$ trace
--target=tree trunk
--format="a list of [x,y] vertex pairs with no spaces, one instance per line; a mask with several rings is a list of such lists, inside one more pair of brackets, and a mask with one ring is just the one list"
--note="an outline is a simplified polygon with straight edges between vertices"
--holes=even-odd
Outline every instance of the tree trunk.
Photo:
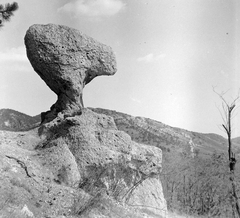
[[232,188],[232,200],[231,198],[232,203],[232,207],[233,217],[235,217],[235,208],[237,213],[236,213],[238,218],[240,218],[240,209],[237,195],[236,190],[235,180],[235,176],[234,174],[236,161],[235,156],[232,151],[231,136],[231,113],[233,108],[229,107],[231,108],[228,108],[228,127],[224,127],[227,132],[228,138],[228,148],[229,162],[230,176],[230,180]]

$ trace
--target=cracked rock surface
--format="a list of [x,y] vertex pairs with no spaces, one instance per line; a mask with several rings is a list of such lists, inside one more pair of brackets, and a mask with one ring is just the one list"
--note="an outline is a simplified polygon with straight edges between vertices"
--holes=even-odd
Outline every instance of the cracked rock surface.
[[63,119],[59,117],[32,130],[25,132],[14,132],[0,131],[0,217],[5,218],[11,217],[16,218],[78,218],[115,217],[124,218],[128,217],[145,218],[166,217],[167,207],[163,194],[160,178],[162,158],[162,151],[156,147],[136,143],[131,140],[130,136],[123,132],[118,130],[112,118],[102,114],[98,114],[84,108],[81,115]]
[[65,115],[70,116],[76,114],[80,114],[83,107],[82,95],[84,86],[90,82],[94,78],[101,75],[112,75],[116,73],[116,61],[114,53],[110,47],[100,43],[88,36],[75,29],[66,26],[51,24],[43,25],[35,24],[29,28],[25,36],[25,43],[28,57],[34,69],[49,87],[58,97],[57,101],[47,113],[43,113],[42,122],[46,121],[47,122],[53,120],[58,114],[60,112]]

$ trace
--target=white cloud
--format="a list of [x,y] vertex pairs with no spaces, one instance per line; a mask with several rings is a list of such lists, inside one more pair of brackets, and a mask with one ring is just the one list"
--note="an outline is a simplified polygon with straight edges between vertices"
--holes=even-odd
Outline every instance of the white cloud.
[[166,54],[155,55],[151,53],[145,56],[141,57],[140,56],[137,60],[137,61],[142,62],[150,63],[159,61],[160,60],[166,57]]
[[20,46],[22,47],[12,48],[11,49],[4,51],[0,51],[0,59],[1,71],[7,73],[5,72],[27,71],[32,70],[31,64],[30,63],[28,59],[26,54],[26,50],[24,46]]
[[17,48],[12,48],[4,52],[1,52],[0,50],[0,63],[13,62],[28,62],[28,60],[26,54],[26,49],[22,46]]
[[72,2],[66,4],[60,8],[59,7],[58,12],[63,12],[75,15],[76,16],[80,14],[92,17],[103,16],[111,16],[116,14],[125,7],[125,4],[120,0],[74,0],[76,1]]

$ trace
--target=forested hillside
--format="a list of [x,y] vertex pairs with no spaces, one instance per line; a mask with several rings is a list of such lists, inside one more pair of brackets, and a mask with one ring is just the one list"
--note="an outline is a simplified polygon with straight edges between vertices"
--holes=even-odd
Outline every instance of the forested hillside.
[[[230,174],[228,164],[227,141],[224,137],[212,133],[206,134],[188,131],[178,128],[171,127],[160,122],[145,118],[132,116],[114,111],[99,108],[93,110],[99,113],[103,113],[113,117],[116,124],[119,129],[126,132],[137,142],[159,147],[163,150],[163,171],[161,175],[165,197],[167,201],[168,209],[175,212],[186,214],[195,217],[234,217],[232,213],[231,196],[231,184],[229,180]],[[235,171],[237,192],[239,197],[240,191],[239,187],[240,181],[240,163],[237,162]],[[239,160],[240,142],[239,138],[235,138],[232,142],[233,150],[237,155],[236,159]]]
[[34,116],[33,117],[17,111],[10,109],[1,109],[0,112],[0,130],[17,131],[25,131],[35,127],[36,125],[40,124],[40,115]]

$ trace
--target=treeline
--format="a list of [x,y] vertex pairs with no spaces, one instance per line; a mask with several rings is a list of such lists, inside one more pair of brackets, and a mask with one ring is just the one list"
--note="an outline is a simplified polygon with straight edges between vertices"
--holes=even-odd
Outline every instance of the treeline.
[[[232,185],[229,181],[230,173],[228,163],[227,154],[219,154],[215,153],[206,157],[202,157],[197,152],[193,158],[191,155],[172,153],[165,153],[164,156],[162,178],[165,197],[166,198],[169,210],[176,211],[193,216],[208,217],[235,217],[235,211],[233,211],[231,203],[232,191]],[[235,173],[235,179],[237,188],[240,181],[240,167],[237,163]],[[239,189],[237,189],[238,197],[239,195]]]

